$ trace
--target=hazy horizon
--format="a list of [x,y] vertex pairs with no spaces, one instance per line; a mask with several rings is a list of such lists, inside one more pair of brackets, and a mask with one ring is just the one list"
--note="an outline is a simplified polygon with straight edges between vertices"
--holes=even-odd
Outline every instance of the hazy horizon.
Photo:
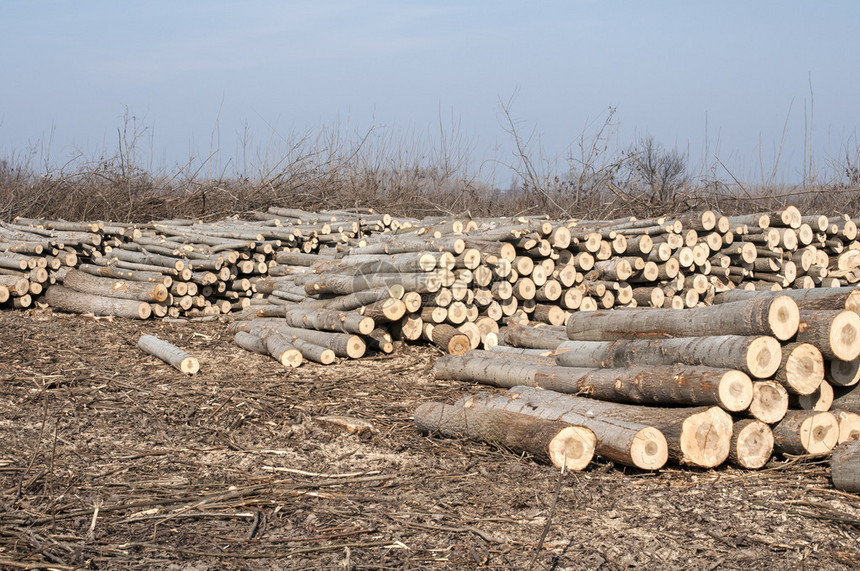
[[435,153],[442,142],[469,155],[472,168],[504,187],[513,174],[504,166],[516,160],[500,102],[508,103],[521,135],[530,139],[532,155],[563,162],[581,134],[594,135],[611,109],[616,109],[610,143],[623,149],[648,134],[665,147],[688,153],[693,174],[718,159],[741,180],[755,182],[779,160],[775,182],[800,183],[811,158],[816,171],[858,149],[860,78],[856,72],[858,2],[778,2],[698,4],[555,1],[526,6],[513,2],[374,2],[362,5],[345,2],[305,3],[223,1],[129,4],[42,1],[5,3],[1,50],[7,57],[7,79],[0,88],[0,160],[30,152],[59,166],[79,152],[93,158],[115,149],[126,112],[149,130],[140,144],[145,167],[174,169],[192,159],[217,173],[241,174],[246,164],[283,152],[290,133],[315,135],[327,128],[358,139],[365,134],[393,153]]

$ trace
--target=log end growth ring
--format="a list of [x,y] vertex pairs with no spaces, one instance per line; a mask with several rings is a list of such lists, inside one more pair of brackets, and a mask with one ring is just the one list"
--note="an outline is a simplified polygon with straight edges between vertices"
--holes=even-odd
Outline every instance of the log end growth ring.
[[774,442],[773,432],[768,425],[760,421],[752,421],[737,434],[736,450],[737,463],[744,468],[751,469],[759,469],[765,466],[773,454]]
[[730,370],[725,373],[720,380],[719,389],[719,398],[721,406],[732,412],[739,412],[745,410],[750,406],[753,396],[753,385],[751,379],[745,373],[735,370]]
[[646,427],[639,431],[634,438],[630,448],[630,456],[633,464],[639,468],[645,470],[656,470],[662,468],[668,460],[668,445],[662,432],[655,428],[651,427]]
[[592,460],[596,443],[596,439],[593,432],[587,428],[576,426],[570,426],[562,429],[550,442],[548,447],[549,457],[553,465],[557,468],[564,466],[565,470],[579,471],[585,469]]
[[733,423],[730,415],[718,407],[712,407],[702,412],[691,415],[684,420],[680,438],[681,458],[682,463],[708,468],[716,467],[727,459],[730,451]]
[[747,356],[747,366],[748,370],[754,377],[761,378],[767,378],[772,376],[779,368],[781,361],[781,347],[778,340],[769,336],[760,336],[751,342]]
[[799,433],[801,443],[808,454],[826,454],[833,450],[837,444],[839,433],[839,423],[835,416],[829,412],[821,412],[810,416],[802,422]]
[[768,319],[774,336],[783,341],[787,340],[797,333],[800,321],[800,313],[796,302],[788,296],[781,295],[775,297],[770,305],[768,312]]

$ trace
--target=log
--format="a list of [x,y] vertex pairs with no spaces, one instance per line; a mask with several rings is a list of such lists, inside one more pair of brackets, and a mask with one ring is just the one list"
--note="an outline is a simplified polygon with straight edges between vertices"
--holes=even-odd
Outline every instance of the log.
[[837,443],[839,432],[838,422],[835,416],[828,412],[822,412],[802,410],[791,410],[786,414],[785,418],[772,428],[774,436],[775,451],[784,454],[798,455],[813,454],[825,454],[831,452]]
[[797,334],[797,341],[810,343],[816,346],[825,358],[850,361],[860,356],[860,315],[850,311],[805,311],[800,311],[800,322]]
[[748,376],[739,371],[682,365],[658,366],[633,366],[622,369],[597,369],[549,366],[530,361],[507,359],[503,356],[470,353],[459,357],[445,356],[437,360],[433,368],[436,378],[475,382],[506,388],[521,385],[541,388],[562,393],[579,394],[606,401],[666,405],[718,405],[735,412],[745,410],[752,401],[752,384]]
[[232,332],[242,330],[254,333],[269,330],[275,330],[284,335],[292,342],[301,339],[310,343],[332,350],[336,356],[355,359],[363,356],[366,350],[366,343],[358,336],[353,334],[321,331],[291,327],[279,319],[263,318],[250,321],[240,322],[234,322],[231,326]]
[[830,383],[836,386],[845,387],[856,385],[860,380],[860,357],[851,361],[829,360],[825,362],[825,379]]
[[431,434],[438,433],[448,436],[463,436],[473,439],[498,444],[518,453],[525,452],[540,460],[551,462],[555,467],[570,470],[583,470],[593,459],[596,438],[590,429],[557,421],[543,420],[529,415],[484,407],[468,401],[464,406],[453,406],[435,402],[424,403],[415,410],[414,421],[420,431]]
[[301,352],[293,345],[292,340],[276,331],[269,331],[264,334],[263,338],[268,354],[287,368],[294,368],[301,365],[303,357]]
[[560,415],[570,412],[621,421],[647,424],[656,428],[666,436],[669,458],[682,464],[707,468],[718,466],[728,458],[732,433],[732,421],[728,413],[717,407],[672,408],[645,407],[637,405],[611,403],[518,385],[509,390],[509,395],[518,394],[532,406],[549,410]]
[[268,350],[264,341],[260,337],[243,331],[235,332],[234,339],[234,343],[240,347],[248,351],[266,355],[268,355]]
[[157,283],[111,279],[98,277],[70,268],[65,273],[63,279],[63,285],[77,291],[107,297],[128,299],[153,303],[162,303],[167,299],[168,291],[163,283]]
[[138,341],[138,347],[145,352],[158,358],[185,374],[192,375],[196,374],[199,370],[199,363],[197,359],[174,345],[151,335],[142,335]]
[[788,409],[789,395],[785,388],[780,384],[774,381],[757,381],[753,383],[753,397],[748,410],[751,416],[768,424],[773,424],[783,419]]
[[104,297],[80,292],[58,285],[52,285],[45,291],[44,298],[49,305],[57,309],[73,313],[91,313],[98,316],[115,316],[134,319],[148,319],[152,312],[149,303],[123,299]]
[[663,339],[621,339],[614,341],[564,341],[556,349],[556,359],[559,365],[577,367],[595,367],[616,368],[631,365],[668,365],[676,363],[739,370],[758,378],[767,378],[773,375],[779,367],[781,354],[779,342],[775,338],[767,336],[726,336],[686,337]]
[[728,460],[735,465],[747,469],[759,469],[765,466],[773,454],[774,444],[773,432],[768,424],[754,419],[742,419],[734,423]]
[[517,347],[543,349],[555,349],[566,340],[566,335],[564,332],[546,327],[534,327],[526,325],[512,325],[506,329],[503,336],[505,343]]
[[432,326],[430,336],[430,340],[436,345],[451,355],[460,355],[464,354],[471,349],[471,343],[468,336],[449,325],[444,323]]
[[659,430],[646,424],[618,421],[570,412],[566,413],[534,407],[518,394],[509,392],[509,394],[493,396],[488,393],[481,393],[469,399],[476,405],[530,415],[540,418],[568,423],[572,425],[586,427],[594,433],[596,440],[596,451],[601,456],[621,464],[645,470],[658,470],[664,466],[668,458],[668,448],[665,437]]
[[860,384],[849,387],[834,387],[834,397],[832,401],[832,408],[841,409],[860,414]]
[[819,411],[830,411],[834,400],[834,388],[829,382],[822,382],[816,390],[812,394],[806,395],[789,395],[789,404],[790,408]]
[[860,493],[860,441],[855,440],[842,443],[834,448],[831,459],[831,477],[834,487],[847,492]]
[[285,322],[292,327],[307,328],[323,331],[335,331],[365,335],[369,334],[375,327],[374,320],[357,312],[340,312],[327,309],[304,309],[295,307],[288,310],[285,314]]
[[839,427],[838,438],[838,444],[852,440],[860,440],[860,414],[842,409],[831,409],[829,412],[835,416],[838,422]]
[[820,351],[814,345],[807,343],[790,343],[782,346],[782,358],[779,368],[774,375],[773,379],[783,385],[790,394],[801,395],[809,395],[815,392],[823,381],[825,372],[824,361]]
[[698,307],[687,310],[669,309],[634,309],[622,311],[599,311],[572,315],[567,324],[567,335],[572,340],[604,341],[634,337],[687,337],[699,335],[704,330],[711,335],[769,335],[781,340],[787,340],[797,333],[799,321],[799,311],[794,300],[785,296],[774,296],[705,307]]

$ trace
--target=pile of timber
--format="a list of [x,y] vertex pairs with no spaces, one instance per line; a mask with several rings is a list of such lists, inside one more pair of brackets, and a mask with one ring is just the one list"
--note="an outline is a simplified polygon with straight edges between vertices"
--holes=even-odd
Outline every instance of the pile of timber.
[[762,468],[775,453],[787,455],[826,455],[843,442],[860,440],[860,289],[780,291],[729,291],[716,305],[688,309],[635,309],[573,313],[565,327],[512,325],[502,334],[506,345],[438,358],[434,366],[435,377],[507,388],[507,394],[480,393],[452,405],[425,403],[415,413],[415,422],[423,431],[503,442],[524,452],[533,450],[500,439],[495,433],[480,435],[469,419],[493,409],[526,416],[518,424],[559,422],[591,431],[595,438],[595,453],[620,463],[644,469],[657,469],[667,461],[709,469],[728,461],[743,468]]
[[[715,303],[725,295],[785,288],[819,289],[854,283],[860,276],[860,249],[856,221],[848,217],[802,216],[794,206],[782,211],[730,218],[708,211],[670,218],[560,221],[537,217],[479,219],[466,216],[413,220],[362,210],[310,212],[278,208],[214,222],[164,220],[141,224],[49,221],[20,218],[0,225],[0,303],[25,308],[37,299],[61,310],[136,318],[209,318],[231,314],[238,345],[290,363],[299,362],[296,353],[321,364],[374,351],[392,352],[394,340],[431,342],[452,355],[499,344],[500,326],[515,336],[516,324],[539,323],[560,328],[574,312],[641,307],[693,307]],[[291,358],[282,358],[288,344]]]

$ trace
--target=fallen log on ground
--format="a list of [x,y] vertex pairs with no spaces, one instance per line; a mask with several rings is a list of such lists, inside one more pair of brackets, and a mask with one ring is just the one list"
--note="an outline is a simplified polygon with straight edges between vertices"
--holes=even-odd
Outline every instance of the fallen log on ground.
[[185,374],[194,375],[199,371],[199,363],[197,359],[181,349],[172,344],[151,335],[142,335],[138,341],[138,347],[145,352],[156,357]]
[[828,412],[822,412],[802,410],[790,410],[781,421],[772,428],[774,436],[775,450],[780,453],[796,455],[829,453],[837,444],[839,432],[838,422],[835,416]]
[[759,469],[765,466],[773,454],[774,440],[772,430],[768,424],[754,419],[742,419],[734,423],[728,460],[733,464],[746,469]]
[[668,446],[669,458],[682,464],[708,468],[718,466],[728,458],[732,433],[732,420],[728,413],[717,407],[675,408],[663,408],[605,402],[518,385],[509,390],[509,395],[516,395],[535,408],[549,411],[560,416],[569,412],[613,420],[646,424],[655,427],[665,436]]
[[419,430],[426,433],[438,433],[448,436],[463,436],[473,439],[499,444],[516,452],[526,452],[538,459],[551,462],[554,466],[571,470],[582,470],[592,461],[596,442],[593,432],[587,428],[556,421],[544,420],[528,415],[475,405],[468,402],[463,406],[453,406],[435,402],[424,403],[415,410],[414,421]]
[[646,424],[600,418],[571,412],[558,414],[554,411],[539,410],[515,394],[499,395],[491,395],[486,392],[467,399],[477,405],[526,414],[544,419],[555,420],[590,429],[596,437],[596,451],[601,456],[619,463],[645,470],[656,470],[664,466],[668,457],[668,448],[665,437],[659,430]]
[[81,292],[59,285],[52,285],[45,292],[44,299],[50,306],[60,310],[75,313],[88,313],[99,316],[115,316],[134,319],[148,319],[153,311],[148,303],[125,299],[105,297]]

